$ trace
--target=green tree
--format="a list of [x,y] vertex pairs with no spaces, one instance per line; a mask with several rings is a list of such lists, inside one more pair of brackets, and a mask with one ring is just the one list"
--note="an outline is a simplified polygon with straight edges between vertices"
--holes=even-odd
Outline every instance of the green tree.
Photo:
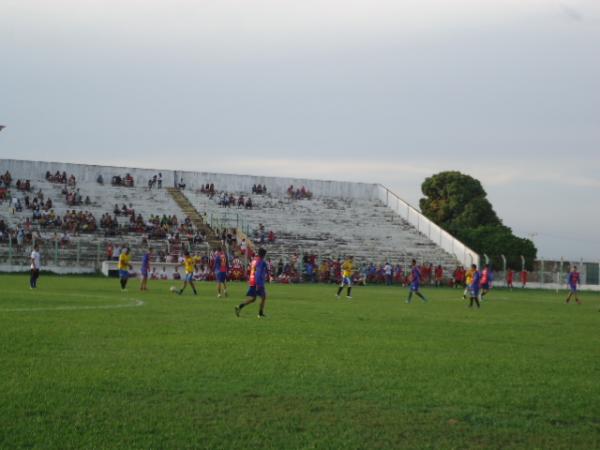
[[501,254],[506,255],[510,267],[520,268],[520,255],[525,256],[529,270],[532,266],[537,254],[533,241],[515,236],[509,227],[504,226],[487,198],[487,194],[478,180],[468,175],[463,174],[457,171],[447,171],[429,177],[422,183],[422,191],[425,197],[420,200],[420,207],[423,214],[455,236],[478,253],[490,256],[495,267],[501,267]]

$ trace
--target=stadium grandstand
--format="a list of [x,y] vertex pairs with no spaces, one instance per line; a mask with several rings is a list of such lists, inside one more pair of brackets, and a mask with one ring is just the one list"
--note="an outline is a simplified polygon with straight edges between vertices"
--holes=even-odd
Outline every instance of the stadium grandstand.
[[225,245],[233,259],[243,260],[258,246],[265,246],[274,265],[278,262],[294,267],[309,258],[317,265],[324,260],[333,261],[351,254],[361,267],[389,264],[406,269],[413,258],[423,265],[443,266],[445,273],[451,273],[458,265],[479,264],[479,255],[466,247],[383,186],[376,184],[163,170],[159,170],[20,160],[0,160],[0,266],[4,271],[17,270],[28,264],[27,251],[35,240],[44,246],[43,265],[46,269],[62,273],[99,271],[105,261],[113,259],[119,247],[131,247],[135,261],[145,246],[153,247],[158,263],[175,264],[184,249],[206,257],[218,246]]

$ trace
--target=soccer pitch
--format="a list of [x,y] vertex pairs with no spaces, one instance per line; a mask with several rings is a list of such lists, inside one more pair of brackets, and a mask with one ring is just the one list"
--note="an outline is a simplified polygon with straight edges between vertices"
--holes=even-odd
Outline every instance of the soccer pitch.
[[41,276],[38,291],[29,291],[27,275],[0,275],[0,387],[0,448],[141,448],[280,449],[313,448],[331,449],[398,448],[600,448],[600,315],[597,294],[582,294],[583,305],[564,305],[564,293],[494,290],[479,310],[467,309],[460,290],[424,288],[429,304],[416,299],[407,306],[405,288],[371,286],[354,288],[352,300],[335,298],[335,285],[268,285],[267,319],[257,320],[257,304],[245,308],[237,319],[233,308],[244,298],[245,284],[230,284],[228,299],[217,299],[214,283],[200,283],[198,296],[170,294],[171,282],[151,282],[147,293],[138,292],[139,281],[131,280],[128,292],[122,293],[115,278]]

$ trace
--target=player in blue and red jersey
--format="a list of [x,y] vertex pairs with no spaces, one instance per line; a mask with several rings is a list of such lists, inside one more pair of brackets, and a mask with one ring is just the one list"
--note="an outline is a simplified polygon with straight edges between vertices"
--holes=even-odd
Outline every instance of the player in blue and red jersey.
[[489,270],[489,265],[485,264],[482,272],[481,273],[481,277],[479,285],[480,287],[479,298],[480,302],[489,291],[491,285],[492,277]]
[[578,271],[576,266],[573,266],[567,278],[567,282],[570,292],[566,300],[567,305],[573,296],[575,297],[577,304],[581,304],[581,303],[578,297],[577,288],[580,283],[580,275]]
[[263,319],[265,316],[264,311],[267,295],[266,296],[265,285],[267,278],[268,280],[269,272],[268,265],[264,258],[267,252],[263,247],[258,250],[258,255],[252,260],[250,268],[249,287],[246,300],[235,308],[235,314],[239,317],[241,310],[246,306],[254,302],[259,295],[261,300],[258,317]]
[[223,294],[226,298],[228,296],[227,291],[227,284],[226,286],[228,267],[228,263],[226,254],[222,247],[220,247],[215,254],[214,269],[215,267],[215,276],[217,284],[217,297],[220,298]]
[[414,294],[421,298],[425,303],[427,300],[420,291],[421,277],[421,272],[417,266],[417,262],[413,258],[411,267],[410,284],[409,296],[406,302],[410,304],[412,299],[413,294]]
[[477,267],[474,263],[471,267],[472,277],[472,281],[470,289],[470,302],[469,307],[472,308],[474,303],[480,308],[479,298],[481,286],[482,276],[481,272],[477,268]]
[[148,289],[147,287],[148,275],[150,271],[150,266],[152,254],[152,248],[149,247],[147,251],[144,254],[142,258],[141,270],[140,270],[142,278],[141,284],[140,286],[140,290],[144,291]]

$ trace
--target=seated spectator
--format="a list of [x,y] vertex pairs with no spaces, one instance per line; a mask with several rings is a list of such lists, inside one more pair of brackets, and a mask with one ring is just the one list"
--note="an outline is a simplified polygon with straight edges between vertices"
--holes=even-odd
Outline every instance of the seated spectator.
[[252,209],[253,206],[252,201],[250,197],[248,197],[245,204],[245,208],[248,209]]
[[257,194],[257,185],[255,184],[253,184],[252,189],[252,194]]
[[3,185],[7,188],[9,188],[12,182],[12,177],[9,171],[7,170],[4,175],[3,174],[0,178],[2,179]]
[[127,173],[124,180],[126,180],[125,181],[124,185],[128,187],[133,187],[134,185],[134,180],[132,176],[128,173]]
[[99,174],[96,180],[98,184],[103,185],[104,182],[102,174]]
[[91,203],[90,197],[88,196],[86,196],[84,202],[85,205],[90,205]]
[[274,243],[276,239],[275,233],[274,233],[271,229],[268,234],[268,242],[270,243]]

